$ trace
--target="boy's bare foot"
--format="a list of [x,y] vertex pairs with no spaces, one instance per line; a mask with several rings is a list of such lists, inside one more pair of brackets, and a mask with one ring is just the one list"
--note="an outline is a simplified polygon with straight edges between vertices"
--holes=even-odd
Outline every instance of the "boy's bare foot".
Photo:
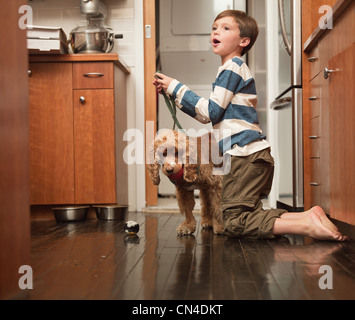
[[339,233],[339,231],[337,227],[329,220],[324,211],[321,207],[317,206],[314,207],[309,210],[317,214],[321,221],[323,225],[335,233]]
[[322,240],[345,241],[349,240],[348,236],[343,236],[335,226],[325,215],[324,211],[319,207],[315,207],[309,210],[307,215],[304,219],[307,226],[305,231],[306,235],[316,239]]

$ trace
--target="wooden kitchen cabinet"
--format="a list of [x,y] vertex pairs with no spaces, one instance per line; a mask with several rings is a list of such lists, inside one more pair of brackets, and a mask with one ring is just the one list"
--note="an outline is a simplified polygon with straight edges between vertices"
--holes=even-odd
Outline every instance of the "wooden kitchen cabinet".
[[[125,93],[120,97],[116,97],[118,85],[126,90],[125,83],[115,84],[114,79],[126,80],[118,75],[121,71],[115,66],[113,61],[81,61],[79,55],[62,55],[59,62],[52,57],[33,57],[29,67],[30,73],[30,101],[29,105],[30,129],[30,201],[32,205],[61,204],[111,204],[116,203],[127,204],[127,194],[123,183],[127,181],[127,172],[124,164],[120,163],[121,155],[124,147],[123,141],[118,138],[125,128]],[[88,59],[89,55],[84,55],[83,59]],[[123,117],[118,120],[118,114]]]
[[[325,30],[317,28],[305,42],[304,51],[304,64],[303,75],[304,97],[303,101],[304,139],[304,188],[305,210],[319,204],[331,217],[350,224],[355,224],[355,199],[353,192],[355,185],[355,150],[354,146],[355,128],[353,124],[355,119],[355,109],[354,105],[355,97],[354,83],[355,79],[355,33],[355,2],[346,0],[338,0],[333,7],[333,29]],[[329,74],[325,70],[331,70]]]
[[74,192],[74,131],[73,125],[74,121],[73,114],[72,63],[31,63],[29,67],[30,72],[29,85],[29,110],[30,132],[30,204],[37,204],[75,203]]
[[355,41],[350,46],[329,60],[329,69],[333,70],[337,70],[329,79],[329,88],[330,126],[331,130],[330,137],[330,178],[331,190],[330,199],[331,203],[330,212],[331,216],[340,220],[355,224],[355,140],[355,91],[354,87],[355,79]]

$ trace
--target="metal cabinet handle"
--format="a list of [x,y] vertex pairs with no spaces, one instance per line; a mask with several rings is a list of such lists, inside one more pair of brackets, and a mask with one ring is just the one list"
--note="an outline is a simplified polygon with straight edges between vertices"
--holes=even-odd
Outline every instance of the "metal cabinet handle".
[[292,106],[291,105],[292,98],[290,97],[286,97],[274,101],[270,106],[270,108],[274,110],[279,110],[288,107]]
[[103,77],[105,75],[102,73],[97,73],[93,72],[91,73],[87,73],[83,74],[84,77],[95,78],[99,77]]
[[32,72],[29,68],[28,70],[28,76],[31,76],[32,74]]
[[313,136],[309,136],[309,139],[314,140],[319,138],[319,137],[315,135]]
[[318,186],[319,184],[315,182],[311,182],[310,185],[313,186]]
[[85,103],[85,101],[86,101],[84,96],[81,96],[79,99],[81,103]]
[[327,79],[329,78],[331,74],[339,71],[339,69],[331,70],[327,68],[325,68],[324,71],[324,78]]
[[317,97],[316,96],[314,96],[307,98],[311,101],[313,101],[317,100]]
[[308,61],[310,62],[314,62],[318,60],[318,58],[316,57],[312,57],[308,58]]

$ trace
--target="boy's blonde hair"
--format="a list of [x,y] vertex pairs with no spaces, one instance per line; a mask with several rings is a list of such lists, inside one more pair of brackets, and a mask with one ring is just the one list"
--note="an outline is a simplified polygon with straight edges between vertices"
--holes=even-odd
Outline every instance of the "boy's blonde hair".
[[242,52],[242,56],[246,53],[251,49],[255,42],[258,36],[259,32],[259,28],[257,23],[255,19],[247,15],[245,12],[237,10],[226,10],[218,14],[218,15],[214,21],[214,22],[222,18],[227,17],[234,17],[239,27],[240,31],[240,36],[242,37],[246,37],[250,39],[250,41],[249,45],[244,48]]

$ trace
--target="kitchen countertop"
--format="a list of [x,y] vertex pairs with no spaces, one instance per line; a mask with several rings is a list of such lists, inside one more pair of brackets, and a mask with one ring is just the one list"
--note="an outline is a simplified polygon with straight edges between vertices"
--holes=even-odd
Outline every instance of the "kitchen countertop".
[[95,62],[100,61],[113,61],[124,73],[128,74],[130,73],[130,69],[123,61],[119,59],[118,53],[99,53],[97,54],[47,54],[29,55],[29,62],[87,62],[91,61]]

